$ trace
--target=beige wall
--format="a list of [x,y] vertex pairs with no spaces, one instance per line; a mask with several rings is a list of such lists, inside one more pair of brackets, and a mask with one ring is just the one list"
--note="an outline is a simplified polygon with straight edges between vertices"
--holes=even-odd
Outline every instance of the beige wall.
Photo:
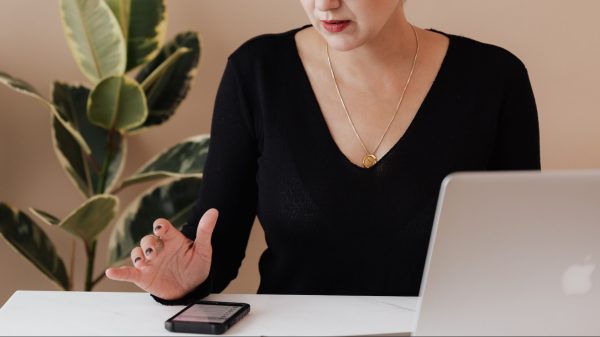
[[[600,74],[600,25],[597,15],[600,11],[600,0],[562,0],[409,0],[406,5],[409,19],[420,27],[434,28],[503,46],[519,56],[528,66],[539,108],[542,140],[542,160],[545,169],[600,168],[600,112],[597,100]],[[215,92],[228,54],[244,41],[257,34],[282,31],[304,24],[306,20],[297,0],[172,0],[168,2],[169,18],[169,37],[184,30],[196,30],[203,36],[203,58],[194,87],[174,118],[162,127],[130,139],[130,156],[125,173],[130,172],[159,151],[183,138],[208,131]],[[0,86],[0,199],[22,209],[33,206],[63,216],[83,201],[68,181],[57,163],[51,147],[48,112],[31,99]],[[52,80],[84,81],[70,55],[60,25],[57,0],[0,0],[0,69],[27,80],[46,95]],[[0,241],[0,305],[17,289],[35,289],[54,290],[54,286],[9,248],[5,242]],[[258,284],[256,263],[265,244],[259,227],[255,226],[246,260],[239,278],[228,288],[230,292],[255,292]],[[63,256],[68,257],[71,239],[59,229],[45,228]],[[84,266],[82,246],[77,244],[76,283],[81,285]],[[107,231],[100,239],[96,273],[103,271]],[[136,289],[130,286],[104,280],[97,289],[107,291]],[[148,186],[124,191],[122,197],[124,204]]]

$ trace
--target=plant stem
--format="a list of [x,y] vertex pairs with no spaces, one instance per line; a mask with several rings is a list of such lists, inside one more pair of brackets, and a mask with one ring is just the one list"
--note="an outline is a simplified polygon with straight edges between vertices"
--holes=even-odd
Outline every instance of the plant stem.
[[115,144],[114,137],[116,132],[114,128],[109,131],[108,135],[108,139],[106,147],[106,154],[100,174],[98,184],[96,190],[96,194],[103,194],[106,188],[106,184],[108,169],[115,153]]
[[99,282],[103,280],[105,276],[105,273],[100,274],[97,278],[95,278],[92,282],[92,288],[96,286]]
[[86,243],[87,263],[86,275],[85,286],[85,291],[91,291],[94,285],[92,280],[93,276],[94,264],[96,248],[97,241],[95,239],[91,244],[91,246]]
[[110,190],[110,194],[115,195],[119,193],[123,188],[123,186],[122,181],[121,183],[114,187]]
[[83,150],[80,149],[80,152],[83,158],[83,164],[85,176],[86,185],[87,189],[87,198],[91,197],[94,193],[94,189],[89,166],[88,162],[91,162],[90,158],[91,159],[93,160],[91,156],[92,155],[86,155]]
[[71,252],[70,269],[69,286],[69,290],[72,290],[73,288],[74,283],[75,265],[76,242],[75,239],[72,239]]

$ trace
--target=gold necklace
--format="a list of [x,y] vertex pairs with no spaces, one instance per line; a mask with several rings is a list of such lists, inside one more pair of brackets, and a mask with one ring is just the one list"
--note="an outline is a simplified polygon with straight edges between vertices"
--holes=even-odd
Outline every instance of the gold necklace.
[[414,26],[411,25],[416,41],[416,50],[412,65],[412,67],[406,83],[403,89],[401,96],[397,105],[393,116],[382,135],[374,151],[372,152],[368,151],[362,139],[358,133],[349,113],[338,86],[336,77],[331,62],[328,45],[326,42],[326,48],[327,60],[339,99],[348,119],[353,130],[364,150],[365,154],[363,158],[362,163],[365,168],[369,168],[373,166],[377,163],[378,159],[375,155],[381,144],[391,125],[395,119],[401,105],[415,69],[419,51],[419,40],[417,32]]

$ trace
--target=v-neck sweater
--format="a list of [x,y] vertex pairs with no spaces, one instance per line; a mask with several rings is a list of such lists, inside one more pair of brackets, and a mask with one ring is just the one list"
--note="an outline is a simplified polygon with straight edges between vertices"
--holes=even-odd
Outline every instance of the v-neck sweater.
[[182,232],[193,241],[200,216],[210,208],[219,209],[219,217],[212,238],[213,256],[209,279],[179,301],[158,300],[167,304],[185,303],[223,290],[236,277],[245,253],[251,228],[256,215],[264,230],[267,247],[259,261],[260,283],[258,294],[305,294],[418,296],[441,183],[448,174],[459,171],[512,170],[540,170],[538,115],[526,67],[516,56],[502,48],[464,37],[436,31],[449,37],[449,46],[434,82],[404,135],[375,166],[368,169],[357,167],[340,151],[329,130],[298,53],[294,36],[302,27],[284,33],[264,35],[249,40],[230,55],[217,93],[211,129],[211,139],[198,204]]

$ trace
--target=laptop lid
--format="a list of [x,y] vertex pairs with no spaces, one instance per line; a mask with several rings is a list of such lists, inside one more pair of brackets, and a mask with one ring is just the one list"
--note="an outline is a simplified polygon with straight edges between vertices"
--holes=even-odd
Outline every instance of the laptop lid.
[[542,172],[462,173],[450,175],[442,184],[421,291],[421,301],[417,311],[415,335],[600,335],[600,208],[600,171],[580,172]]

